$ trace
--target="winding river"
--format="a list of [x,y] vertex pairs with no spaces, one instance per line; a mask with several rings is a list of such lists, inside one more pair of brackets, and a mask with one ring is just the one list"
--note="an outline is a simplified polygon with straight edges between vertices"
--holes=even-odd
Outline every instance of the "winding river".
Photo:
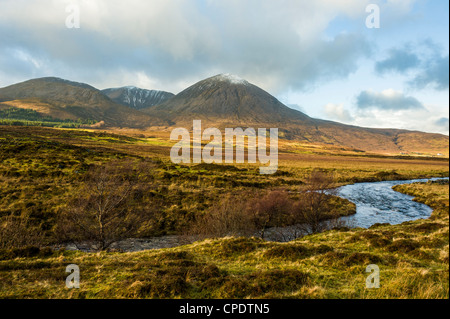
[[[336,189],[336,195],[349,200],[356,205],[356,214],[346,217],[342,217],[343,220],[348,220],[351,227],[358,227],[367,228],[377,223],[399,224],[407,221],[430,217],[432,210],[428,205],[412,201],[413,197],[408,195],[397,192],[392,189],[393,185],[421,182],[426,182],[430,180],[448,179],[450,178],[433,178],[431,179],[423,179],[359,183],[342,186]],[[182,245],[188,243],[185,238],[178,236],[164,236],[160,237],[141,239],[128,239],[113,244],[111,248],[115,248],[125,251],[137,251],[151,249],[168,248]],[[292,235],[296,226],[290,227],[272,228],[267,230],[265,240],[282,241],[286,241],[294,239]],[[67,249],[77,249],[76,247],[68,246]],[[89,251],[88,245],[84,250]]]
[[349,200],[356,204],[356,215],[341,218],[344,219],[350,219],[352,224],[356,227],[360,227],[367,228],[376,223],[380,223],[399,224],[407,221],[430,217],[432,210],[428,205],[412,201],[413,196],[411,196],[397,192],[392,189],[394,185],[415,183],[416,182],[425,182],[430,180],[449,179],[447,178],[434,178],[430,179],[422,179],[395,181],[385,181],[379,182],[359,183],[343,186],[337,189],[336,195]]

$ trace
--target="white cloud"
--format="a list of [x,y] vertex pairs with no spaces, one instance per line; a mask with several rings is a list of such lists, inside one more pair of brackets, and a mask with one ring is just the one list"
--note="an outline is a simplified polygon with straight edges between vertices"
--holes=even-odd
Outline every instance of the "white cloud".
[[404,110],[391,110],[375,109],[360,111],[356,112],[354,116],[355,120],[354,123],[359,126],[378,128],[394,128],[412,130],[417,130],[427,132],[434,132],[449,135],[448,122],[446,126],[442,117],[448,117],[448,113],[437,107],[430,105],[428,105],[422,109]]
[[350,123],[354,121],[353,117],[347,109],[345,109],[343,104],[337,104],[329,103],[324,106],[324,110],[329,119],[334,120],[335,120],[346,123]]

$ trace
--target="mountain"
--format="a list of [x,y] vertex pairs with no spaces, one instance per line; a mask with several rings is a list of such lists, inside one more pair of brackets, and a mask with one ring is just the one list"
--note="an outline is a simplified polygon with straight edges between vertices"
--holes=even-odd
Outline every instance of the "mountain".
[[139,88],[132,86],[127,86],[125,87],[104,89],[102,92],[104,94],[112,100],[117,103],[128,106],[132,108],[137,110],[149,107],[160,104],[164,102],[174,96],[174,94],[169,92],[154,90],[148,90]]
[[[53,77],[34,79],[0,89],[0,109],[13,107],[17,108],[32,109],[43,115],[61,119],[88,119],[97,121],[109,127],[146,128],[157,126],[171,130],[174,126],[192,128],[192,120],[202,120],[202,127],[216,127],[220,129],[228,127],[278,128],[280,138],[301,142],[342,147],[371,152],[393,154],[406,153],[449,154],[449,136],[396,129],[383,129],[365,128],[312,118],[301,112],[287,107],[267,92],[243,79],[229,74],[221,74],[198,82],[176,95],[169,98],[170,93],[147,93],[156,92],[128,87],[101,91],[87,84],[69,81]],[[154,104],[159,99],[164,102],[137,110],[147,104]]]
[[274,97],[260,88],[244,80],[229,74],[222,74],[201,81],[191,86],[175,96],[159,105],[149,108],[143,110],[144,112],[162,117],[178,124],[185,122],[192,122],[192,119],[201,119],[206,122],[217,122],[246,125],[252,123],[284,123],[288,122],[307,123],[312,123],[312,119],[303,113],[290,108],[281,103]]
[[5,108],[12,107],[28,109],[32,109],[44,115],[59,119],[91,119],[100,122],[104,122],[106,126],[119,126],[144,128],[152,125],[163,124],[153,117],[117,103],[106,96],[99,90],[87,84],[75,82],[53,77],[46,77],[26,81],[0,89],[0,107]]
[[301,112],[287,107],[267,92],[243,79],[229,74],[220,74],[201,81],[191,86],[175,96],[159,105],[141,110],[150,115],[161,118],[177,126],[192,127],[192,120],[202,120],[202,124],[219,128],[240,126],[244,127],[265,128],[274,127],[279,128],[280,137],[292,140],[330,145],[349,147],[353,149],[384,153],[410,153],[414,152],[441,153],[448,155],[448,148],[449,138],[445,135],[395,129],[381,129],[365,128],[312,118]]

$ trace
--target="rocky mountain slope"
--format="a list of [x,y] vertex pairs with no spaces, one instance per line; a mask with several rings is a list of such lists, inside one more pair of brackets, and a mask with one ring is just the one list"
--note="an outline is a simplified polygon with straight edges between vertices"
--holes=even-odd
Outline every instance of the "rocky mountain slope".
[[174,96],[174,94],[169,92],[155,90],[151,90],[143,89],[132,86],[126,86],[128,87],[112,88],[102,90],[102,93],[109,97],[113,101],[120,104],[125,105],[137,110],[157,105],[162,103]]

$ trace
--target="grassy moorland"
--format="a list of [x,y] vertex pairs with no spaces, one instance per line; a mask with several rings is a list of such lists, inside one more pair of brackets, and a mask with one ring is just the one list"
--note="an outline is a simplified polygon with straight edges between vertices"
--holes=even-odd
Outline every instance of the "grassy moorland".
[[[418,201],[430,194],[438,194],[432,202],[435,209],[431,218],[404,223],[400,225],[374,225],[370,229],[334,230],[309,236],[287,243],[273,243],[254,238],[235,238],[211,239],[181,247],[133,253],[110,253],[105,252],[93,254],[67,251],[52,252],[47,250],[17,251],[15,256],[4,256],[0,262],[1,297],[6,298],[325,298],[449,298],[448,185],[415,184],[400,187],[410,193],[419,193]],[[65,268],[70,262],[80,266],[81,278],[81,288],[70,290],[64,287]],[[380,269],[380,289],[365,289],[366,276],[365,269],[368,264],[377,264]]]
[[[205,240],[181,247],[133,253],[108,252],[92,253],[53,250],[47,247],[58,241],[58,217],[66,211],[71,200],[79,194],[85,175],[93,168],[113,163],[130,167],[147,187],[133,197],[133,210],[153,212],[136,232],[141,237],[183,233],[195,219],[208,213],[226,195],[254,194],[256,199],[270,189],[294,193],[308,186],[308,176],[316,167],[332,175],[336,186],[354,182],[448,176],[448,159],[381,156],[300,144],[292,153],[292,142],[280,143],[279,170],[275,175],[261,176],[257,165],[242,164],[226,165],[187,164],[174,165],[168,157],[172,143],[159,133],[120,134],[109,132],[2,126],[0,130],[0,249],[0,298],[243,298],[247,297],[280,298],[448,298],[448,185],[426,184],[398,186],[396,190],[411,194],[435,209],[431,218],[397,225],[378,225],[367,229],[337,229],[307,236],[288,243],[268,242],[258,238],[235,237]],[[72,263],[79,264],[81,271],[81,288],[74,290],[65,289],[65,267]],[[370,264],[380,265],[381,289],[365,289],[365,267]],[[333,199],[343,215],[351,213],[353,207],[343,200]]]

